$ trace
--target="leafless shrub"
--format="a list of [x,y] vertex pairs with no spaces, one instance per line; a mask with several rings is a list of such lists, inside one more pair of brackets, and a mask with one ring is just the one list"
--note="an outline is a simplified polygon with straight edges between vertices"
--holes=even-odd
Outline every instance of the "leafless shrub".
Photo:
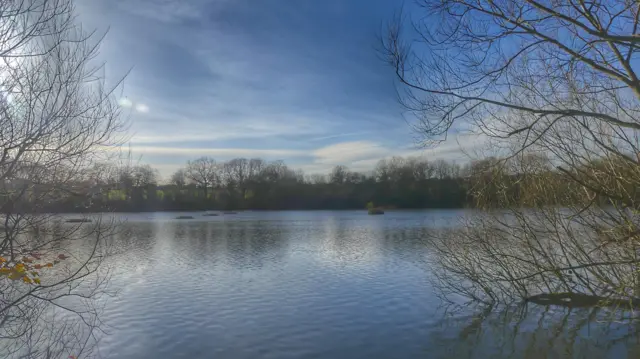
[[464,229],[430,238],[438,282],[444,290],[488,303],[528,300],[548,304],[574,305],[623,304],[637,305],[640,295],[638,285],[638,213],[640,102],[640,82],[638,78],[638,61],[640,6],[637,1],[623,1],[461,0],[419,0],[418,4],[423,13],[397,17],[383,42],[383,54],[396,71],[402,102],[416,117],[416,128],[426,140],[439,140],[453,130],[466,129],[485,136],[497,157],[479,164],[470,178],[477,205],[488,210],[465,224]]
[[83,31],[76,22],[72,0],[1,0],[0,6],[0,251],[2,276],[0,280],[0,357],[50,358],[88,355],[96,331],[100,326],[98,319],[100,296],[106,294],[108,271],[100,266],[108,252],[107,239],[116,228],[113,221],[94,216],[91,223],[65,224],[63,216],[48,213],[53,205],[74,197],[90,198],[101,176],[92,166],[110,153],[104,147],[114,145],[124,127],[112,91],[106,88],[100,74],[101,66],[93,66],[100,39]]

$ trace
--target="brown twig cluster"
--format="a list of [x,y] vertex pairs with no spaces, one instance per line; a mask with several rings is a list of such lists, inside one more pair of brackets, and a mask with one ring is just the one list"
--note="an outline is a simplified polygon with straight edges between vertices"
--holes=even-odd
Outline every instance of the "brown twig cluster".
[[[437,281],[443,290],[490,303],[520,300],[574,306],[611,304],[636,306],[640,298],[638,189],[640,184],[640,82],[638,77],[640,36],[640,6],[637,1],[531,0],[419,0],[422,15],[397,16],[383,42],[383,55],[396,71],[401,101],[416,118],[416,129],[427,139],[440,139],[453,130],[465,129],[485,136],[497,157],[476,180],[475,197],[487,211],[466,221],[462,229],[441,234],[429,239]],[[493,207],[506,207],[502,211],[488,210]]]

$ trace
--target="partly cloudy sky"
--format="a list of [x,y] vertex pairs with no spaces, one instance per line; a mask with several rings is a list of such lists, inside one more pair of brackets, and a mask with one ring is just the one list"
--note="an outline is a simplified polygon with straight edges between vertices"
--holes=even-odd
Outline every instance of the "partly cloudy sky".
[[470,142],[453,136],[439,148],[427,151],[415,149],[414,135],[402,115],[402,111],[396,100],[392,71],[375,55],[376,34],[397,8],[399,2],[390,0],[300,0],[296,1],[280,0],[84,0],[76,2],[85,29],[109,30],[101,48],[100,59],[106,62],[108,80],[113,81],[127,74],[119,104],[130,114],[132,135],[130,148],[143,162],[155,165],[165,177],[190,159],[206,155],[221,161],[236,157],[259,157],[269,160],[281,159],[291,166],[312,173],[326,172],[335,165],[344,164],[355,170],[370,170],[379,159],[395,155],[424,155],[435,158],[465,160],[459,149],[460,141],[468,146]]

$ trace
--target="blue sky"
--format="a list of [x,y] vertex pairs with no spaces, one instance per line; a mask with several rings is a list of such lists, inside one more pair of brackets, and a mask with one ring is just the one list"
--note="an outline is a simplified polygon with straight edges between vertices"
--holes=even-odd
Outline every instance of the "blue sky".
[[291,166],[312,173],[323,173],[339,163],[363,171],[371,169],[379,159],[396,155],[424,155],[435,158],[461,159],[458,142],[452,138],[437,149],[421,150],[415,148],[414,137],[396,100],[393,73],[375,54],[376,35],[401,3],[393,0],[264,0],[260,1],[236,0],[78,0],[79,17],[86,29],[109,30],[101,48],[100,59],[106,62],[107,80],[120,78],[132,69],[124,83],[121,104],[130,115],[132,136],[130,146],[135,156],[159,169],[164,178],[191,159],[206,155],[221,161],[236,157],[260,157],[269,160],[281,159]]

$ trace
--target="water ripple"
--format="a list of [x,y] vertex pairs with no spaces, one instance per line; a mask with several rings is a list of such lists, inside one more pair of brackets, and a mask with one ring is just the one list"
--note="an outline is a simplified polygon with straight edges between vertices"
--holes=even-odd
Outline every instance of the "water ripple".
[[[314,212],[252,213],[246,212],[232,219],[216,217],[194,221],[173,221],[173,214],[157,214],[148,219],[134,214],[128,223],[129,235],[114,240],[121,254],[112,260],[115,268],[113,284],[121,289],[120,295],[110,302],[102,318],[109,326],[109,334],[99,343],[102,357],[118,359],[135,358],[401,358],[426,357],[478,357],[490,353],[495,357],[510,357],[495,349],[496,341],[486,335],[480,344],[459,336],[473,317],[454,322],[444,321],[439,302],[428,283],[425,264],[426,250],[420,241],[425,234],[425,216],[434,215],[423,212],[394,213],[374,218],[358,212]],[[453,215],[442,212],[437,215],[445,217]],[[513,336],[522,341],[521,333]]]

